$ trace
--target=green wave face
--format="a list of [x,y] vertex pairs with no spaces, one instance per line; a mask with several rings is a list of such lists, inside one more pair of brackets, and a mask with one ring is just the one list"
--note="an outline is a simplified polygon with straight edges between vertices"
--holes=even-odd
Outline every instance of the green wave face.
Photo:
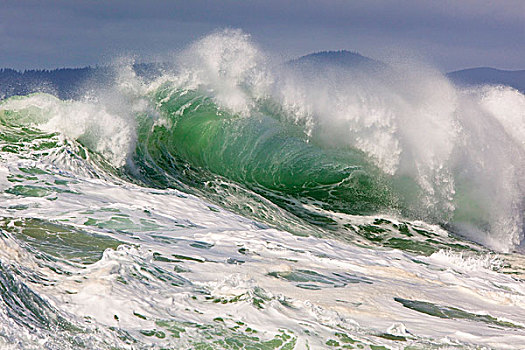
[[[252,44],[219,34],[195,46],[187,56],[197,64],[167,72],[149,82],[132,74],[79,100],[61,100],[46,93],[0,100],[0,331],[0,347],[71,349],[171,348],[224,349],[382,348],[403,344],[415,348],[439,348],[447,345],[489,347],[504,338],[508,347],[517,346],[525,330],[519,320],[525,313],[519,306],[524,261],[521,254],[494,254],[490,249],[515,250],[523,238],[525,150],[517,107],[502,116],[504,106],[525,107],[525,96],[499,87],[477,92],[461,91],[438,81],[416,72],[414,79],[361,71],[354,80],[337,68],[300,73],[299,77],[282,75],[276,67],[266,80]],[[487,302],[482,312],[474,295],[483,295]],[[455,232],[483,245],[455,236]],[[441,322],[437,333],[432,325]]]
[[[192,191],[196,189],[211,200],[249,217],[254,217],[272,225],[279,226],[281,220],[258,216],[261,207],[243,210],[239,204],[231,205],[231,198],[238,197],[238,191],[231,188],[232,182],[250,193],[255,193],[272,202],[289,214],[321,227],[342,228],[333,221],[337,213],[356,215],[393,215],[445,225],[451,230],[485,242],[495,232],[494,241],[509,228],[498,226],[501,218],[509,215],[504,208],[495,210],[490,193],[502,183],[491,184],[492,171],[487,173],[467,157],[480,147],[473,145],[471,149],[455,149],[466,162],[459,162],[451,156],[443,172],[425,173],[418,170],[389,174],[377,166],[370,154],[347,144],[331,144],[321,137],[306,135],[305,126],[290,120],[280,105],[269,98],[250,97],[250,113],[236,114],[223,107],[217,102],[215,93],[202,88],[189,89],[176,83],[165,83],[151,93],[150,98],[159,116],[155,118],[145,115],[139,117],[137,146],[130,174],[149,185],[158,186],[181,186]],[[425,144],[421,141],[413,151],[406,144],[405,155],[421,152]],[[431,176],[436,177],[432,189],[424,188]],[[519,225],[509,224],[512,230],[519,231]],[[516,193],[508,196],[510,201],[515,201]]]
[[[250,103],[249,113],[235,114],[218,97],[220,93],[204,86],[170,81],[158,86],[156,81],[129,99],[132,103],[147,100],[147,108],[121,115],[115,106],[76,101],[62,101],[50,95],[38,94],[4,100],[0,105],[0,123],[5,127],[0,132],[0,150],[19,154],[51,148],[42,152],[66,159],[71,153],[90,174],[100,177],[115,176],[151,187],[172,187],[204,197],[209,201],[242,215],[284,230],[300,234],[325,233],[326,228],[346,236],[344,215],[390,215],[438,224],[478,242],[504,250],[521,243],[523,229],[523,204],[521,167],[508,167],[514,160],[522,161],[523,153],[508,137],[490,114],[473,121],[468,114],[455,122],[462,125],[461,133],[439,160],[442,131],[456,124],[446,124],[434,135],[429,132],[413,137],[412,120],[397,125],[358,125],[347,138],[359,138],[358,131],[389,129],[369,139],[381,142],[383,135],[398,137],[401,152],[392,155],[399,155],[398,172],[392,173],[378,164],[373,152],[350,142],[339,142],[346,129],[341,122],[329,125],[332,120],[320,121],[312,136],[303,125],[291,119],[278,96],[258,98],[249,87],[245,91]],[[13,194],[23,193],[44,197],[49,194],[39,186],[9,188]],[[326,139],[335,131],[334,142]],[[388,145],[380,144],[379,148],[389,151]],[[423,139],[427,136],[433,140],[430,144]],[[491,149],[485,149],[485,143],[491,143]],[[355,226],[350,234],[359,233]],[[496,162],[494,167],[484,166]]]
[[183,182],[188,179],[181,178],[180,173],[189,174],[183,167],[197,168],[234,181],[282,205],[294,205],[294,201],[305,203],[313,203],[322,208],[337,212],[364,215],[395,208],[397,201],[391,190],[389,181],[378,169],[368,162],[364,153],[354,149],[326,149],[307,141],[298,127],[281,122],[279,117],[257,112],[247,117],[234,115],[218,108],[212,99],[197,91],[182,91],[165,86],[153,95],[164,122],[153,124],[152,118],[143,118],[141,125],[135,162],[142,168],[140,172],[146,182],[169,185],[169,176],[160,174],[180,174],[175,177]]
[[[99,171],[153,187],[174,187],[197,195],[242,215],[289,231],[304,224],[307,232],[326,227],[341,228],[343,215],[391,215],[445,226],[449,230],[499,250],[506,250],[521,244],[524,234],[525,155],[522,112],[525,98],[521,93],[500,86],[469,90],[458,89],[439,73],[424,67],[356,66],[348,67],[296,62],[291,66],[273,66],[244,33],[227,30],[210,35],[195,43],[182,53],[175,64],[151,80],[138,77],[131,67],[123,67],[114,85],[86,95],[86,101],[62,101],[44,93],[0,102],[0,123],[6,126],[0,147],[10,152],[22,152],[33,144],[15,141],[36,132],[48,132],[48,138],[65,136],[69,143],[62,153],[87,151],[88,161],[79,163],[95,166],[92,172],[104,177]],[[36,187],[11,189],[18,193],[26,192],[44,196],[46,192]]]

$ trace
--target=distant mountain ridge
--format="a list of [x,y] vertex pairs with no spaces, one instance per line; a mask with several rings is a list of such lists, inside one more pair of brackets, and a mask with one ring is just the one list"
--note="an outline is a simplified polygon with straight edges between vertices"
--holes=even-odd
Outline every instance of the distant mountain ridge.
[[[7,68],[0,69],[0,100],[13,96],[20,95],[25,95],[36,92],[43,92],[53,94],[62,99],[76,99],[81,98],[84,94],[85,88],[91,85],[96,86],[104,86],[112,84],[118,75],[117,70],[110,66],[104,66],[100,67],[62,68],[51,70],[31,70],[19,71]],[[146,64],[134,64],[133,68],[136,74],[147,79],[151,79],[159,74],[165,65],[154,63],[148,63]]]
[[487,67],[478,67],[480,68],[475,68],[460,70],[448,73],[447,77],[452,80],[456,84],[465,86],[491,84],[489,85],[505,85],[510,86],[524,93],[525,93],[525,70],[519,70],[513,71],[503,70]]
[[321,64],[326,65],[359,68],[377,68],[386,66],[383,63],[362,55],[356,52],[344,50],[337,51],[323,51],[310,54],[288,61],[287,64],[293,67],[305,65],[310,65],[312,66]]
[[[63,68],[52,70],[31,70],[19,71],[7,68],[0,69],[0,100],[16,95],[25,95],[35,92],[45,92],[53,94],[62,99],[77,99],[83,96],[85,88],[93,84],[93,86],[102,86],[112,84],[117,76],[116,70],[108,65],[101,67]],[[313,72],[317,70],[332,67],[341,67],[350,68],[357,72],[383,69],[389,67],[381,62],[351,51],[341,50],[339,51],[323,51],[310,54],[289,61],[284,64],[294,69]],[[525,93],[525,70],[509,71],[486,67],[480,67],[455,71],[446,74],[451,81],[460,86],[482,85],[486,84],[497,85],[507,85]],[[143,63],[133,65],[133,69],[139,76],[151,79],[159,74],[170,65],[159,63]]]
[[77,97],[76,94],[85,83],[94,76],[98,76],[98,80],[103,81],[110,81],[110,74],[109,70],[101,68],[83,67],[85,68],[63,68],[52,70],[32,70],[18,71],[11,69],[0,69],[0,99],[18,95],[25,95],[35,92],[45,92],[57,95],[60,99],[69,99]]
[[[446,76],[455,84],[459,86],[490,85],[507,85],[525,93],[525,70],[514,70],[516,71],[503,70],[487,67],[480,67],[455,71],[447,73]],[[378,69],[387,67],[385,63],[363,56],[356,52],[343,50],[339,51],[325,51],[314,53],[297,58],[288,62],[289,65],[294,66],[306,67],[310,69],[323,66],[337,66],[357,68],[367,68]]]

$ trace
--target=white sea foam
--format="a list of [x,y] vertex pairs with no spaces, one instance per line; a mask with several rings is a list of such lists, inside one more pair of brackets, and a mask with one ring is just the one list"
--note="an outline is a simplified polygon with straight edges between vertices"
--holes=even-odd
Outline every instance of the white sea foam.
[[[225,332],[222,325],[232,327],[240,322],[258,331],[257,337],[270,340],[282,328],[297,338],[297,347],[324,348],[329,339],[341,341],[335,334],[345,334],[363,345],[382,345],[395,348],[397,343],[377,336],[385,332],[408,340],[402,343],[424,346],[498,346],[504,337],[507,348],[519,349],[525,337],[524,330],[493,326],[482,322],[432,317],[404,307],[393,299],[419,300],[461,309],[474,314],[486,314],[518,325],[525,316],[524,290],[519,281],[499,272],[500,260],[492,255],[475,256],[442,251],[427,257],[414,258],[400,251],[368,249],[324,238],[298,237],[279,230],[257,228],[252,221],[221,209],[210,210],[210,204],[196,197],[173,190],[154,190],[130,184],[87,178],[78,175],[49,173],[50,168],[30,160],[19,160],[18,164],[3,165],[8,174],[18,174],[18,168],[38,167],[47,170],[35,180],[54,184],[54,179],[66,180],[68,191],[56,192],[57,199],[31,198],[2,194],[2,217],[9,217],[16,213],[10,228],[23,227],[13,223],[20,217],[38,218],[113,237],[126,243],[118,249],[105,251],[100,261],[86,266],[59,261],[40,260],[13,239],[3,239],[0,260],[36,273],[53,283],[24,282],[73,322],[94,331],[81,336],[85,342],[104,339],[105,343],[90,343],[99,348],[125,345],[109,327],[120,329],[155,348],[170,346],[189,346],[190,338],[197,343],[206,328]],[[333,285],[321,282],[279,278],[269,273],[280,272],[284,276],[295,271],[312,271],[329,280],[346,275],[350,282]],[[146,338],[140,331],[155,329],[169,333],[157,324],[158,320],[178,320],[185,331],[180,337]],[[36,348],[39,341],[51,347],[58,346],[45,333],[40,337],[15,338],[25,339]],[[29,204],[29,208],[12,209],[16,204]],[[172,284],[169,278],[180,278],[185,282]],[[189,322],[203,326],[194,330]],[[186,256],[196,260],[185,260],[176,257]],[[317,287],[306,290],[301,284]],[[1,186],[8,186],[8,181],[4,179]],[[432,226],[423,226],[432,233]]]
[[[32,125],[48,132],[58,132],[74,140],[80,140],[91,149],[101,154],[115,166],[122,166],[131,150],[132,141],[134,137],[133,125],[129,121],[132,116],[124,117],[108,112],[106,108],[97,104],[74,101],[61,101],[53,96],[45,94],[37,94],[21,99],[11,99],[0,104],[0,110],[6,110],[27,115],[26,125]],[[24,121],[18,118],[17,122]]]
[[266,61],[263,54],[251,40],[249,35],[239,30],[228,29],[217,32],[205,37],[192,45],[180,55],[178,64],[181,73],[178,78],[179,83],[190,89],[203,88],[211,92],[218,104],[234,112],[243,115],[247,115],[254,109],[254,100],[265,96],[274,79],[266,69]]
[[[42,94],[2,102],[0,111],[16,112],[19,124],[37,126],[47,131],[63,133],[50,139],[57,144],[54,150],[39,150],[36,141],[21,141],[20,153],[0,152],[0,214],[1,220],[0,261],[17,286],[24,285],[48,303],[47,309],[83,329],[73,340],[55,336],[71,332],[27,326],[14,320],[18,316],[3,303],[0,312],[0,346],[7,348],[75,348],[79,343],[88,348],[189,348],[202,341],[249,341],[248,335],[261,341],[294,338],[296,348],[320,349],[352,339],[355,345],[397,347],[477,348],[484,347],[520,349],[525,342],[525,291],[522,280],[524,259],[517,255],[496,255],[480,248],[481,253],[461,253],[444,250],[425,256],[382,247],[366,248],[326,237],[302,237],[260,224],[174,189],[155,189],[138,186],[121,179],[89,175],[90,160],[75,159],[76,149],[84,146],[103,155],[116,167],[125,163],[135,139],[134,113],[156,116],[146,97],[167,80],[188,88],[207,89],[220,106],[246,117],[258,111],[258,102],[274,101],[284,112],[283,120],[303,126],[306,138],[328,147],[354,147],[366,153],[375,164],[393,177],[411,176],[423,190],[420,206],[432,218],[444,218],[463,234],[505,252],[521,241],[523,232],[523,94],[504,86],[459,90],[434,70],[422,67],[412,71],[395,68],[369,77],[328,70],[309,79],[269,66],[247,36],[238,30],[215,33],[191,46],[182,69],[146,86],[129,68],[123,68],[117,86],[82,102],[64,101]],[[56,238],[75,230],[120,240],[120,248],[102,251],[100,261],[84,265],[60,255],[65,252],[51,244]],[[456,241],[441,227],[426,222],[390,217],[361,217],[332,213],[343,223],[366,227],[383,220],[391,227],[409,224],[406,241],[420,229],[424,231],[417,243],[451,242],[470,246],[465,242]],[[38,224],[23,226],[30,219],[64,228],[64,232],[39,230]],[[29,195],[12,190],[18,186],[24,189],[44,189],[43,194]],[[450,314],[433,315],[432,307]],[[391,340],[392,336],[403,337],[404,341]]]
[[128,64],[123,64],[115,86],[90,96],[85,102],[61,102],[48,95],[35,95],[2,103],[1,110],[25,111],[26,117],[46,131],[55,131],[77,140],[105,157],[115,166],[122,166],[132,152],[135,142],[135,115],[145,113],[163,123],[148,100],[148,95],[168,81],[183,89],[201,89],[212,96],[220,107],[243,116],[259,113],[260,103],[280,106],[276,111],[279,118],[302,126],[306,138],[328,147],[359,149],[367,154],[370,160],[401,184],[412,178],[420,189],[399,185],[398,190],[403,193],[405,204],[414,217],[434,223],[450,224],[455,231],[495,249],[507,251],[520,244],[523,238],[525,173],[525,127],[523,115],[525,96],[514,89],[502,87],[485,87],[463,90],[455,87],[437,71],[416,63],[360,71],[355,69],[322,65],[313,71],[301,72],[286,66],[271,67],[268,60],[246,34],[238,30],[227,30],[214,33],[196,42],[180,55],[177,69],[149,84],[142,83]]
[[[384,172],[400,179],[407,177],[414,179],[420,188],[420,193],[407,193],[408,203],[416,217],[438,223],[452,223],[458,232],[499,250],[509,250],[523,239],[523,183],[525,165],[523,112],[524,96],[516,90],[500,87],[487,87],[465,90],[454,87],[440,72],[416,62],[373,69],[322,65],[306,72],[285,66],[270,66],[269,61],[245,33],[237,30],[225,30],[206,37],[194,44],[182,55],[180,73],[176,82],[188,88],[202,88],[208,91],[223,108],[242,115],[257,113],[260,100],[277,103],[279,117],[302,126],[306,137],[329,147],[353,147],[365,152]],[[471,225],[475,221],[486,223]]]

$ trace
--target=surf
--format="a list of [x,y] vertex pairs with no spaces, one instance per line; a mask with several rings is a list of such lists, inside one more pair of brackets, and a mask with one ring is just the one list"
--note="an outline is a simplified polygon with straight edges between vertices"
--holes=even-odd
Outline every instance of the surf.
[[459,87],[436,70],[418,62],[380,62],[345,52],[312,55],[282,63],[261,50],[247,33],[229,28],[201,38],[153,74],[141,76],[130,62],[115,65],[115,81],[97,85],[90,81],[74,100],[64,100],[43,92],[0,100],[0,296],[0,345],[8,347],[72,349],[81,348],[169,348],[222,349],[248,347],[273,349],[358,347],[369,348],[409,346],[474,348],[485,346],[519,348],[523,342],[523,249],[525,142],[525,95],[506,86]]
[[322,211],[355,215],[390,215],[439,224],[469,239],[503,251],[514,249],[523,239],[524,122],[521,118],[525,97],[517,91],[506,87],[457,88],[438,72],[422,65],[400,66],[379,64],[348,66],[294,62],[286,65],[272,65],[246,34],[234,29],[211,35],[194,44],[180,55],[175,66],[152,81],[144,82],[126,67],[122,68],[118,85],[111,88],[113,99],[95,106],[93,102],[63,102],[41,94],[2,102],[3,119],[18,112],[17,122],[68,135],[119,168],[135,180],[150,186],[189,188],[220,177],[256,193],[309,222],[315,222]]

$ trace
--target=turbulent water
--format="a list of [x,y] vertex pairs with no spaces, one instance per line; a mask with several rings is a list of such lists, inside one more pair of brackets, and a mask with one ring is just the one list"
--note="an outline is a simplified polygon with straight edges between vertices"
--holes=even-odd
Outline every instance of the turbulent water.
[[180,54],[172,68],[147,81],[136,76],[131,68],[122,65],[117,83],[85,92],[85,99],[64,101],[43,92],[0,101],[0,306],[0,348],[11,349],[445,349],[525,348],[525,260],[522,255],[525,218],[525,96],[512,88],[494,85],[461,90],[433,69],[417,64],[342,65],[313,63],[275,64],[241,31],[228,30],[205,37]]

